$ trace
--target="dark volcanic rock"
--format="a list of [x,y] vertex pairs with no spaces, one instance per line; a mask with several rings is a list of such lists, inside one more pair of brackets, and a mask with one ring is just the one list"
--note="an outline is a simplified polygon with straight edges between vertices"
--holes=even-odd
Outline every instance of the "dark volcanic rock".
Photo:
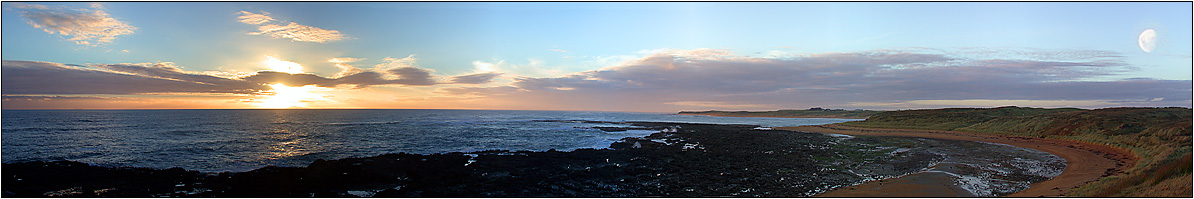
[[3,189],[5,197],[35,197],[56,196],[79,197],[142,197],[165,196],[182,196],[189,192],[202,192],[194,188],[210,176],[194,171],[189,171],[179,168],[164,169],[132,168],[113,168],[93,166],[84,163],[65,161],[53,162],[29,162],[3,165]]
[[[628,138],[614,144],[608,149],[581,149],[569,152],[493,151],[423,155],[405,153],[335,160],[318,160],[305,167],[266,167],[246,172],[207,174],[179,169],[109,168],[74,162],[37,162],[4,164],[3,192],[6,197],[68,196],[73,197],[105,196],[118,197],[183,196],[222,197],[354,197],[358,196],[391,197],[630,197],[653,196],[736,196],[789,197],[808,196],[835,186],[858,182],[858,176],[838,170],[823,170],[814,157],[838,157],[834,150],[827,150],[830,137],[824,135],[786,131],[753,130],[754,125],[721,125],[647,122],[624,122],[637,127],[610,127],[609,131],[624,128],[664,130],[643,138]],[[915,170],[923,167],[924,161],[906,163],[919,166],[899,169]],[[562,122],[612,123],[595,121],[547,121]]]

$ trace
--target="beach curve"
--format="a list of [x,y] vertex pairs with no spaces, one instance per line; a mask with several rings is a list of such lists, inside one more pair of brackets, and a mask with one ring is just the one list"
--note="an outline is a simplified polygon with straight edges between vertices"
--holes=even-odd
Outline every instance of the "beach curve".
[[[1063,196],[1078,187],[1105,177],[1119,174],[1133,166],[1138,158],[1124,150],[1108,146],[1056,139],[1007,136],[951,131],[896,129],[862,128],[829,124],[812,126],[780,127],[775,129],[818,133],[875,136],[914,137],[987,142],[1013,145],[1018,147],[1034,149],[1053,154],[1066,160],[1067,167],[1060,175],[1049,180],[1033,184],[1027,189],[1005,196],[1010,197],[1036,197]],[[965,194],[954,191],[942,192],[934,190],[957,190],[944,178],[923,173],[916,173],[892,179],[873,181],[853,186],[840,188],[816,195],[816,197],[965,197]]]

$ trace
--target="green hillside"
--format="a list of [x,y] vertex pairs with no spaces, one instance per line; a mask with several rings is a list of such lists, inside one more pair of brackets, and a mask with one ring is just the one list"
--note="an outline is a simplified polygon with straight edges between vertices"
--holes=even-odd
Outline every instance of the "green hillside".
[[878,113],[863,121],[847,122],[840,125],[861,127],[946,130],[1063,139],[1115,146],[1132,151],[1139,159],[1136,165],[1124,174],[1108,177],[1075,190],[1074,196],[1099,197],[1157,197],[1191,197],[1191,190],[1192,110],[1188,108],[1112,108],[1091,110],[1067,108],[1063,109],[1053,109],[1010,107],[994,108],[966,108],[896,111]]
[[788,110],[766,111],[759,111],[755,112],[749,111],[682,111],[677,114],[684,115],[700,115],[713,116],[736,117],[774,117],[797,118],[835,118],[858,119],[863,119],[883,111],[860,110],[823,109],[816,108],[805,110]]

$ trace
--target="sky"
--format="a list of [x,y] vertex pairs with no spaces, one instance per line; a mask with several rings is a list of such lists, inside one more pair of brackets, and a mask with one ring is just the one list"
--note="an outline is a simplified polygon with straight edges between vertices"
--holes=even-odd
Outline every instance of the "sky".
[[886,110],[930,108],[1015,106],[1099,108],[1103,107],[1192,107],[1191,2],[568,2],[3,2],[2,90],[4,109],[234,109],[279,108],[466,109],[670,112],[685,110],[761,110],[823,108]]

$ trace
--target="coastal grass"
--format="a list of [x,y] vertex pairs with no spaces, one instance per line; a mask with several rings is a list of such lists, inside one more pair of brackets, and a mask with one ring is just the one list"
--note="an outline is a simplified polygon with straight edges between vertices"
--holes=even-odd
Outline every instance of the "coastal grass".
[[834,118],[857,119],[864,119],[882,111],[862,110],[821,109],[819,108],[804,110],[788,110],[766,111],[685,111],[678,112],[679,115],[701,115],[712,116],[735,117],[772,117],[795,118]]
[[1015,107],[993,108],[962,108],[894,111],[877,113],[864,120],[838,124],[843,126],[957,131],[1028,137],[1061,139],[1117,147],[1131,152],[1139,158],[1134,166],[1123,173],[1106,177],[1078,188],[1067,195],[1085,197],[1191,197],[1191,158],[1192,110],[1188,108],[1113,108],[1090,110],[1071,108],[1050,109]]

